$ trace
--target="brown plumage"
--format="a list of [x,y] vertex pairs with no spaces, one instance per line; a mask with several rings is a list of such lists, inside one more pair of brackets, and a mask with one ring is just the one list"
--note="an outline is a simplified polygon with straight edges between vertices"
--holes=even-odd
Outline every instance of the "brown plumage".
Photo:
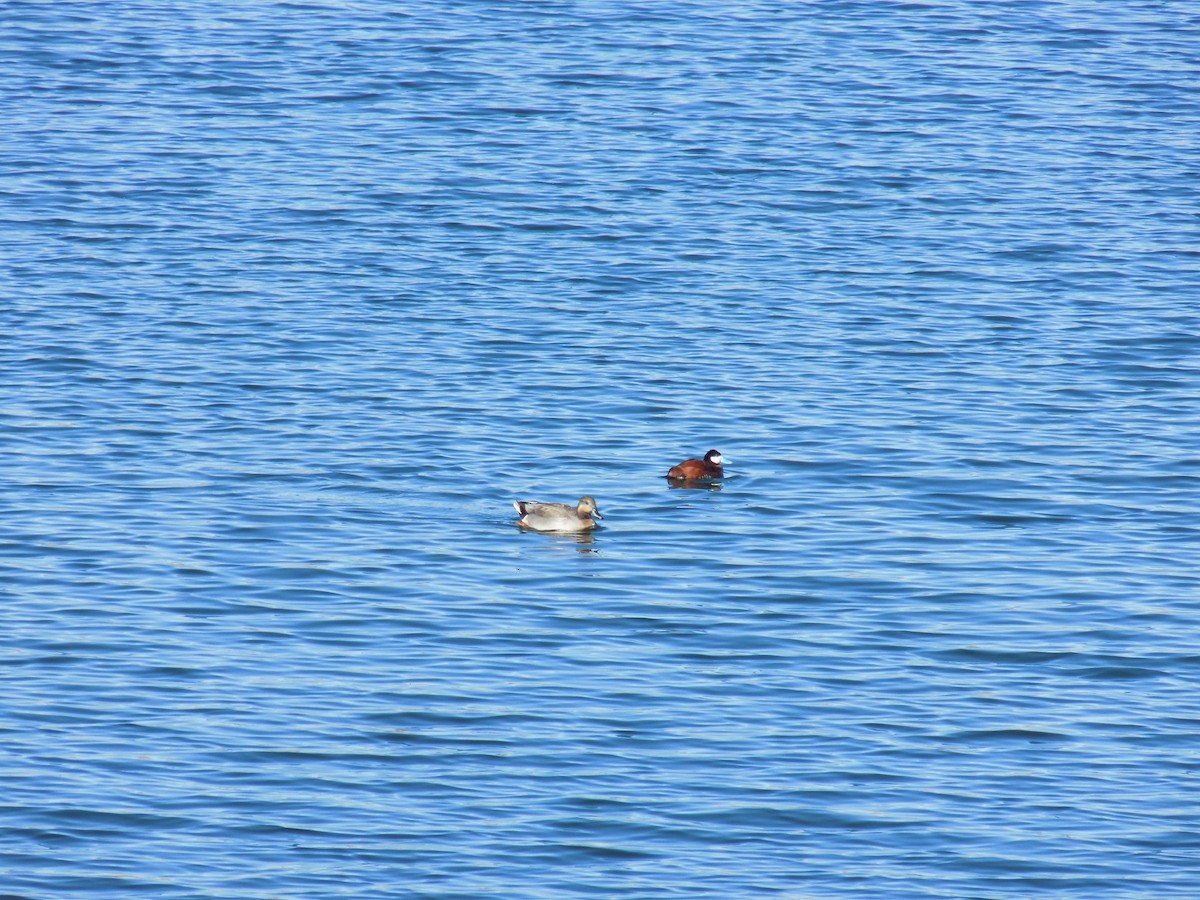
[[723,477],[722,456],[716,449],[707,451],[703,459],[688,459],[671,468],[666,475],[667,479],[686,481],[719,479]]

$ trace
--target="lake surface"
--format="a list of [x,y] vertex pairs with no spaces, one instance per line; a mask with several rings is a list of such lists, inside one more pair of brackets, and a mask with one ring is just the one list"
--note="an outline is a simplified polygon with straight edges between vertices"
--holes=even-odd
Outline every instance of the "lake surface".
[[[2,638],[0,894],[7,898],[975,898],[1193,898],[1200,895],[1200,90],[1200,13],[1192,2],[622,2],[84,3],[7,2],[0,30],[0,191],[0,623]],[[572,500],[595,495],[605,527],[582,538],[517,529],[512,500]],[[665,469],[712,447],[726,455],[728,478],[710,489],[671,488]]]

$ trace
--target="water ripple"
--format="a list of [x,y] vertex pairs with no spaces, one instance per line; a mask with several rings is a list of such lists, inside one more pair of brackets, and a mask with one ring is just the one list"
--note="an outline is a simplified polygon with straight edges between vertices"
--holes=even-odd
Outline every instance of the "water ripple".
[[[1195,217],[1194,13],[1183,2],[1049,5],[677,4],[367,3],[268,3],[215,17],[209,7],[13,3],[0,37],[12,124],[0,138],[6,262],[0,413],[4,490],[0,559],[5,634],[5,888],[14,896],[325,897],[333,893],[427,896],[1182,897],[1196,896],[1197,540]],[[583,536],[530,534],[513,525],[512,498],[569,500],[595,494],[605,527]],[[665,468],[716,445],[731,461],[723,484],[675,490]]]

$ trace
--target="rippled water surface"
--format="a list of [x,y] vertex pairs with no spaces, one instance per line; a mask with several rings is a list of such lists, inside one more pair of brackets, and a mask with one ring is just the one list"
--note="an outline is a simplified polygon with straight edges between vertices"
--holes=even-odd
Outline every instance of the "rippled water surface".
[[[615,897],[1192,898],[1200,894],[1200,491],[1199,13],[1191,2],[476,2],[199,4],[8,2],[1,26],[0,232],[0,624],[3,628],[1,894],[22,898]],[[581,538],[515,528],[512,499],[570,500],[595,495],[605,527]],[[666,467],[713,446],[728,457],[728,478],[709,489],[670,488]]]

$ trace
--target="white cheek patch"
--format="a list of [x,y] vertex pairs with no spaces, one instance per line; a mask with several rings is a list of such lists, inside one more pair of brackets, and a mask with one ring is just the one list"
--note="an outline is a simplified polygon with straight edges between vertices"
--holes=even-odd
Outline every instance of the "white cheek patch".
[[722,455],[718,454],[711,458],[714,463],[719,465],[723,463],[723,459]]

